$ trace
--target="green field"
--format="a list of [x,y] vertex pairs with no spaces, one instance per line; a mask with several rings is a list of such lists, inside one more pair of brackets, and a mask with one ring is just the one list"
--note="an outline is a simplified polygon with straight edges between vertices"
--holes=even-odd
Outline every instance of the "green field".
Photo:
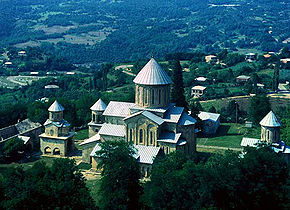
[[242,138],[245,137],[259,138],[260,136],[260,129],[258,128],[245,128],[244,125],[240,124],[230,123],[221,123],[221,124],[215,136],[209,137],[198,137],[197,140],[197,144],[199,145],[212,146],[222,147],[235,148],[241,148],[240,145]]
[[78,131],[77,131],[74,137],[75,140],[83,140],[88,138],[88,129],[86,128]]

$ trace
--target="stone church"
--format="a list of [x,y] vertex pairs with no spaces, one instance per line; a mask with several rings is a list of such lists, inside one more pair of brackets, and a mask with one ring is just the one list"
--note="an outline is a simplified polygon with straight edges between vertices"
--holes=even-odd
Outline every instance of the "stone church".
[[100,149],[99,142],[110,140],[122,140],[128,142],[132,142],[137,150],[136,159],[140,164],[141,172],[146,177],[151,169],[154,157],[162,153],[167,154],[174,151],[179,150],[184,152],[188,155],[193,155],[196,151],[196,141],[195,126],[196,120],[187,114],[184,107],[178,107],[174,104],[170,102],[170,86],[172,82],[168,75],[157,62],[153,57],[143,68],[138,74],[133,81],[135,84],[135,103],[112,101],[107,105],[100,99],[91,107],[92,115],[92,119],[89,124],[89,139],[85,140],[81,145],[83,150],[83,156],[82,158],[84,162],[91,163],[93,168],[97,168],[98,158],[95,153]]
[[75,148],[74,144],[73,139],[75,132],[70,130],[70,125],[63,117],[63,113],[64,109],[62,105],[56,100],[48,109],[49,113],[49,117],[44,124],[45,128],[45,132],[39,135],[40,139],[40,149],[43,155],[50,156],[68,156]]

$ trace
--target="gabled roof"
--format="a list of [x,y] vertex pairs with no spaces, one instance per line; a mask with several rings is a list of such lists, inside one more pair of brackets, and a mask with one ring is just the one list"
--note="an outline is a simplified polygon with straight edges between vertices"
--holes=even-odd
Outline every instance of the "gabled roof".
[[177,144],[177,143],[179,140],[181,136],[181,133],[168,132],[164,132],[162,133],[161,133],[159,138],[156,140],[159,142],[163,142],[168,143]]
[[183,113],[178,123],[178,125],[192,125],[196,123],[196,120],[192,117],[187,114],[188,113],[183,112]]
[[103,114],[105,116],[125,117],[126,117],[130,115],[130,108],[136,105],[134,103],[124,102],[111,101],[108,105],[106,109]]
[[70,126],[70,122],[69,124],[66,120],[63,119],[62,121],[58,122],[52,121],[49,119],[48,118],[44,124],[44,126],[50,125],[51,124],[55,125],[55,126],[60,128],[61,127],[69,127]]
[[157,62],[154,58],[151,58],[151,59],[142,69],[137,75],[133,81],[133,82],[137,84],[150,85],[167,85],[172,83],[172,81],[170,77],[168,75]]
[[49,107],[48,111],[51,112],[59,112],[64,111],[64,108],[56,99],[53,104]]
[[105,135],[109,136],[124,137],[125,135],[125,126],[123,125],[110,124],[104,123],[99,132],[99,135]]
[[84,145],[94,142],[96,142],[100,140],[100,136],[98,132],[97,134],[93,136],[88,139],[87,139],[78,145],[82,145],[80,146]]
[[272,111],[271,111],[260,121],[260,125],[268,127],[280,127],[281,125],[281,123]]
[[166,113],[164,117],[164,120],[167,122],[178,123],[178,122],[181,117],[184,110],[184,107],[181,107],[171,106],[169,110]]
[[198,117],[202,120],[210,120],[215,122],[219,119],[220,115],[220,114],[213,113],[207,112],[200,112],[198,115]]
[[90,109],[93,111],[104,111],[107,107],[107,106],[100,98]]
[[157,124],[160,125],[165,121],[160,117],[148,111],[142,111],[135,113],[123,119],[126,120],[136,116],[140,115],[140,114],[151,120]]
[[195,86],[191,88],[194,90],[205,90],[207,88],[203,86]]
[[257,147],[257,144],[261,143],[260,139],[252,138],[243,137],[242,141],[241,142],[241,146],[244,147],[248,146],[253,147]]
[[158,154],[160,150],[160,147],[149,146],[139,145],[134,145],[135,149],[136,147],[137,152],[134,156],[137,160],[138,162],[148,164],[153,164],[154,159]]

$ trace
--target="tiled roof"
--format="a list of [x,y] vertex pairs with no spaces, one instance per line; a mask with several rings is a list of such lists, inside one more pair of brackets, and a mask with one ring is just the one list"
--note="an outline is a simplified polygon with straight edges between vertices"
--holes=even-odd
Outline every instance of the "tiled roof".
[[100,140],[100,136],[98,132],[97,134],[93,136],[88,139],[87,139],[78,145],[83,145],[88,144],[94,142],[96,142]]
[[90,109],[93,111],[104,111],[107,107],[107,106],[100,98]]
[[124,125],[120,125],[110,124],[104,123],[99,132],[99,135],[115,136],[120,137],[124,137],[125,135],[125,127]]
[[167,85],[172,83],[171,79],[170,78],[168,75],[157,62],[153,57],[143,68],[137,75],[133,81],[133,82],[137,84],[150,85]]
[[181,107],[172,106],[166,113],[164,117],[164,119],[167,123],[168,122],[178,123],[179,120],[182,115],[182,114],[184,110],[184,109],[185,108]]
[[164,132],[162,133],[161,133],[159,138],[157,140],[158,142],[162,142],[176,144],[180,138],[181,137],[181,133],[168,132]]
[[252,147],[256,147],[258,143],[262,142],[260,140],[260,139],[253,138],[249,138],[243,137],[242,141],[241,142],[241,146],[244,147],[248,146]]
[[200,112],[198,115],[198,117],[202,120],[210,120],[215,122],[219,119],[220,115],[220,114],[213,113],[207,112]]
[[129,119],[136,116],[140,115],[140,114],[146,117],[154,122],[159,125],[160,125],[165,121],[162,118],[148,111],[140,111],[142,112],[138,112],[129,116],[124,119],[125,120]]
[[281,125],[281,123],[272,111],[271,111],[260,121],[260,125],[270,127],[280,127]]
[[53,101],[55,102],[49,107],[48,111],[51,112],[59,112],[64,111],[64,109],[62,105],[57,101]]
[[108,105],[106,109],[103,114],[105,116],[111,116],[122,117],[126,117],[130,115],[130,108],[136,105],[134,103],[124,102],[111,101]]
[[136,158],[138,162],[148,164],[153,164],[154,159],[158,154],[160,150],[160,147],[149,146],[139,145],[134,145],[135,149],[136,147],[137,152],[134,157]]
[[188,113],[183,112],[183,113],[178,123],[180,125],[191,125],[196,123],[196,120],[192,117],[187,114]]
[[45,123],[44,122],[44,126],[46,126],[50,124],[56,125],[55,126],[60,128],[61,127],[69,127],[70,126],[70,122],[69,124],[66,120],[63,119],[63,120],[59,122],[55,122],[48,119],[47,119]]
[[205,90],[207,88],[203,86],[195,86],[191,88],[194,90]]

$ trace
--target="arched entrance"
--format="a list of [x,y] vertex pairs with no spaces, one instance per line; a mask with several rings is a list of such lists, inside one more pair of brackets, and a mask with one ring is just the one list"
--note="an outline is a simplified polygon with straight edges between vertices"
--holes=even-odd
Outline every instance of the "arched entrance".
[[60,155],[60,149],[58,148],[54,148],[53,153],[53,155]]
[[51,148],[50,147],[46,147],[44,150],[44,154],[51,154]]

